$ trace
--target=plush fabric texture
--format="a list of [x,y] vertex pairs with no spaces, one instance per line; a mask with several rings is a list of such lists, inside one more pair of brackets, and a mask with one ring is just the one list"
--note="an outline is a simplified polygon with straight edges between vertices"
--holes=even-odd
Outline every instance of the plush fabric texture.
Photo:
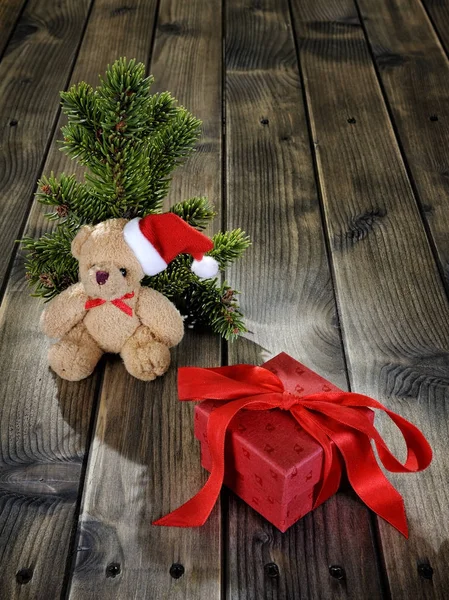
[[60,377],[72,381],[78,381],[90,375],[104,352],[120,353],[129,374],[145,381],[150,381],[166,372],[170,363],[170,349],[181,341],[184,331],[182,317],[172,303],[162,294],[140,285],[144,273],[138,260],[124,238],[123,230],[128,221],[121,219],[112,219],[94,226],[83,226],[72,243],[72,253],[79,261],[79,282],[61,293],[46,306],[41,317],[41,328],[47,336],[60,340],[49,349],[49,362],[51,367]]

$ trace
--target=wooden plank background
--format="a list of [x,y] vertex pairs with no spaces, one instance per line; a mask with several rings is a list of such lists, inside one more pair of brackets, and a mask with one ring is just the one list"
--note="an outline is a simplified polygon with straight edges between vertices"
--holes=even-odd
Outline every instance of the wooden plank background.
[[[230,363],[244,362],[258,364],[279,352],[286,351],[344,389],[347,385],[346,374],[330,271],[328,265],[306,120],[301,91],[294,41],[288,19],[288,2],[268,0],[254,10],[248,10],[248,4],[244,0],[228,4],[226,18],[227,218],[229,227],[241,226],[252,234],[253,245],[245,260],[232,270],[232,278],[242,293],[243,306],[249,317],[250,339],[229,346]],[[368,510],[344,494],[334,498],[282,534],[232,494],[229,505],[228,561],[230,572],[227,585],[230,598],[257,600],[261,598],[293,598],[300,593],[306,598],[379,598],[381,593],[374,550],[371,540]],[[329,576],[329,565],[338,565],[346,569],[347,587]],[[269,562],[277,564],[281,577],[269,579],[264,569]],[[358,522],[358,536],[349,535],[354,522]],[[362,554],[367,558],[363,564],[359,558]]]
[[[197,491],[205,481],[200,465],[199,448],[193,434],[193,405],[178,403],[176,391],[176,369],[172,368],[162,379],[149,384],[138,381],[127,374],[121,361],[115,361],[106,367],[87,475],[80,527],[79,547],[88,548],[85,555],[79,552],[69,599],[82,599],[183,597],[219,599],[221,586],[221,562],[220,511],[218,506],[206,525],[200,529],[179,529],[152,527],[151,521],[179,505]],[[209,0],[197,0],[188,3],[178,0],[161,4],[151,65],[159,89],[168,89],[204,122],[203,135],[197,151],[178,175],[171,190],[170,201],[177,202],[188,197],[207,195],[221,209],[221,42],[220,3]],[[220,341],[213,335],[202,335],[200,347],[196,335],[190,331],[173,353],[173,364],[213,366],[220,363]],[[121,576],[105,578],[105,565],[120,564]],[[172,564],[182,564],[186,574],[178,579],[171,578],[169,570]]]
[[[319,0],[312,5],[300,0],[293,2],[297,31],[301,39],[301,60],[315,146],[319,177],[335,275],[335,282],[352,389],[375,397],[418,425],[436,448],[447,437],[448,417],[444,402],[449,374],[449,308],[439,273],[433,258],[413,192],[404,167],[361,28],[353,25],[359,20],[353,4],[346,0]],[[419,598],[444,598],[447,593],[447,574],[442,571],[446,558],[429,550],[428,540],[446,555],[447,522],[432,502],[424,516],[422,494],[430,498],[437,494],[443,505],[447,504],[447,487],[440,487],[438,482],[448,480],[448,465],[444,455],[436,451],[432,467],[418,477],[393,477],[405,500],[411,533],[408,543],[395,531],[379,522],[380,537],[392,598],[408,598],[412,581]],[[432,583],[418,576],[417,563],[429,561],[436,573]],[[389,445],[397,451],[401,449],[396,436],[386,432]]]
[[[0,288],[3,293],[0,338],[0,594],[0,599],[181,598],[216,599],[446,598],[449,581],[447,436],[449,365],[449,243],[447,141],[448,12],[446,3],[433,0],[196,0],[149,0],[7,1],[0,5],[0,210]],[[253,247],[227,275],[239,290],[250,333],[229,347],[212,335],[189,330],[173,356],[174,366],[164,378],[148,384],[130,378],[118,359],[104,358],[93,377],[81,383],[62,382],[46,368],[47,341],[38,330],[40,302],[28,296],[21,253],[14,242],[24,232],[37,237],[52,227],[31,197],[40,173],[81,171],[59,152],[59,90],[83,79],[92,83],[117,56],[137,57],[156,78],[155,90],[168,89],[205,124],[196,152],[175,175],[166,206],[193,195],[207,195],[218,211],[212,230],[242,226],[252,237]],[[193,435],[192,407],[176,402],[176,366],[259,363],[284,350],[343,388],[370,394],[419,425],[436,451],[432,466],[423,474],[389,476],[405,498],[410,526],[409,541],[368,511],[350,491],[344,490],[282,534],[226,490],[203,529],[154,528],[150,522],[188,499],[206,481]],[[399,456],[403,448],[384,419],[376,423]],[[185,573],[178,579],[169,574],[172,564],[182,564]],[[331,577],[330,565],[342,567],[343,579]]]

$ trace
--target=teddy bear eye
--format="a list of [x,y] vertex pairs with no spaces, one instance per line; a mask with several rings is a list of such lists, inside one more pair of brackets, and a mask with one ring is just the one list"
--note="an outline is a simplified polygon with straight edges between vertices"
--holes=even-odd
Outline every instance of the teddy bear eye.
[[126,277],[127,273],[127,272],[126,268],[121,268],[119,269],[121,273],[124,277]]

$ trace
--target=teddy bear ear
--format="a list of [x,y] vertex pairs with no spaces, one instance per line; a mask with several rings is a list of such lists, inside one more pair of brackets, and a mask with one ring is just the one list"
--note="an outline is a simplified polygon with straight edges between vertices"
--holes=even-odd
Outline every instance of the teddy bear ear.
[[87,240],[91,234],[94,228],[88,225],[83,225],[80,229],[73,240],[71,244],[71,252],[73,256],[77,259],[79,259],[81,254],[81,249],[83,245]]

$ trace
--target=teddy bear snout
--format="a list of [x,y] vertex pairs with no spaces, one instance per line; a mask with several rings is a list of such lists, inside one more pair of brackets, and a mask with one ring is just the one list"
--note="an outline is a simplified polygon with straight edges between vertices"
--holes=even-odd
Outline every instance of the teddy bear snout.
[[109,273],[106,271],[97,271],[96,274],[96,280],[99,285],[104,285],[108,279],[109,277]]

